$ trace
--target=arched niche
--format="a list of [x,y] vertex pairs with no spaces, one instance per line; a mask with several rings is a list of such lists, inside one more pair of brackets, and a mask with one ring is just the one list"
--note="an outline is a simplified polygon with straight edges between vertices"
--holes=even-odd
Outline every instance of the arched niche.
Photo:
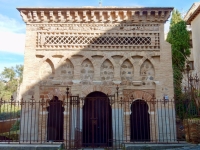
[[100,70],[101,81],[105,82],[109,82],[113,81],[114,75],[114,67],[110,60],[106,59],[102,64]]
[[66,60],[62,62],[56,71],[56,79],[58,80],[71,81],[73,79],[74,71],[74,67],[70,60],[68,59],[66,59]]
[[57,96],[54,96],[49,102],[49,106],[47,108],[48,113],[47,126],[47,141],[60,142],[64,141],[63,140],[64,126],[63,128],[64,122],[64,116],[63,111],[64,113],[64,107],[62,105],[63,102],[60,100],[59,100]]
[[133,79],[134,72],[134,68],[131,62],[127,59],[128,60],[126,60],[122,63],[120,71],[122,84],[131,84],[131,83]]
[[47,61],[44,61],[40,68],[40,74],[39,72],[40,76],[40,79],[43,80],[53,79],[54,77],[54,70],[53,63],[49,60],[45,60]]
[[142,81],[143,85],[152,85],[155,77],[155,70],[152,63],[148,60],[145,60],[141,66],[140,70],[140,74],[142,78]]
[[81,65],[81,74],[80,72],[81,76],[81,79],[83,84],[88,84],[93,80],[94,72],[94,67],[92,63],[89,59],[87,59],[83,61]]
[[146,141],[150,141],[150,117],[148,111],[148,105],[144,100],[138,99],[136,101],[132,102],[131,107],[130,124],[131,138],[130,140],[134,142],[137,141],[143,142]]

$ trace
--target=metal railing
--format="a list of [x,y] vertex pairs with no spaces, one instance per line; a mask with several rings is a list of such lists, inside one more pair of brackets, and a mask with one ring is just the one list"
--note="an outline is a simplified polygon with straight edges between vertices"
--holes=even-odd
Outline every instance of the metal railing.
[[[140,99],[132,97],[133,95],[128,98],[119,97],[118,91],[118,87],[115,95],[107,95],[98,91],[90,93],[87,97],[71,96],[69,94],[69,88],[67,88],[66,96],[63,96],[62,100],[55,96],[50,100],[42,98],[40,99],[35,99],[32,95],[32,98],[28,100],[22,100],[19,102],[15,102],[12,97],[10,101],[0,100],[0,142],[5,143],[10,143],[14,142],[21,143],[53,143],[57,142],[64,143],[66,149],[92,148],[97,147],[108,148],[112,149],[117,148],[122,148],[125,144],[146,143],[177,143],[185,140],[189,141],[193,138],[189,133],[193,130],[189,127],[194,121],[191,119],[199,117],[199,106],[197,92],[190,88],[189,97],[184,95],[184,98],[179,100],[167,99],[156,100],[154,97],[149,100],[145,100],[142,95]],[[196,139],[200,137],[199,135],[196,135]],[[192,96],[191,93],[195,93]],[[195,128],[199,128],[197,125]]]
[[[177,122],[175,103],[174,100],[154,100],[146,102],[145,100],[139,99],[135,100],[127,99],[119,99],[115,96],[102,96],[81,98],[72,96],[63,100],[58,100],[57,97],[47,102],[43,100],[36,101],[33,97],[28,101],[15,102],[9,101],[1,101],[0,116],[0,123],[4,123],[9,129],[2,129],[3,125],[0,126],[0,141],[10,143],[10,142],[27,143],[45,143],[60,142],[64,143],[67,149],[86,147],[114,147],[118,148],[122,147],[124,143],[136,143],[141,142],[150,143],[148,142],[157,143],[168,143],[177,142],[185,139],[176,135],[183,125],[180,121],[178,126],[176,126]],[[184,128],[180,131],[183,132]]]

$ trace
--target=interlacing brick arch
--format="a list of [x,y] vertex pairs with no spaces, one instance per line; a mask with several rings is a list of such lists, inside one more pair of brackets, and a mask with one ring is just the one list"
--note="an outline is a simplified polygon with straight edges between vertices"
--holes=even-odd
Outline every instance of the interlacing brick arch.
[[38,64],[40,64],[47,60],[48,59],[52,61],[53,63],[52,59],[54,58],[50,55],[46,55],[39,61],[40,63]]
[[135,61],[130,57],[126,57],[124,56],[119,62],[120,68],[121,66],[124,62],[124,61],[129,60],[133,66],[134,68],[134,65]]
[[109,60],[112,64],[114,68],[115,71],[116,65],[116,64],[113,58],[111,57],[113,56],[104,56],[101,61],[100,67],[104,62],[104,61]]
[[[127,98],[130,102],[131,100],[130,107],[131,108],[132,103],[137,100],[143,100],[147,103],[149,108],[151,108],[151,103],[154,99],[153,93],[152,93],[145,91],[140,90],[137,90],[133,91],[129,91],[131,92],[127,95],[126,100]],[[150,112],[150,109],[149,110]]]
[[[88,59],[93,65],[93,67],[96,63],[94,59],[90,56],[87,57],[82,55],[72,55],[72,56],[68,55],[69,56],[65,56],[62,58],[61,59],[59,62],[59,64],[60,64],[64,61],[68,59],[72,64],[74,66],[80,65],[79,66],[84,62],[84,61]],[[80,62],[79,60],[77,65],[77,62],[77,60],[76,62],[73,58],[73,56],[79,56],[81,57],[80,60]]]
[[63,91],[58,88],[52,88],[54,89],[49,89],[48,93],[47,94],[49,98],[49,101],[52,97],[53,99],[53,96],[56,96],[60,99],[58,100],[64,101],[66,95],[66,91],[64,89]]
[[154,59],[151,57],[143,56],[143,57],[139,62],[139,64],[138,64],[141,69],[141,65],[147,60],[149,60],[155,69],[154,65],[155,66],[156,65]]
[[46,62],[49,63],[50,67],[51,65],[52,70],[52,74],[55,74],[55,65],[52,60],[54,58],[52,57],[43,57],[45,58],[41,58],[43,59],[39,61],[41,62],[37,64],[41,64],[40,65],[41,68],[42,64]]
[[82,95],[81,96],[85,97],[92,92],[98,91],[106,94],[107,95],[112,95],[115,91],[115,89],[101,85],[87,85],[83,87],[82,90]]
[[62,62],[68,59],[69,61],[70,59],[70,61],[73,65],[74,67],[74,65],[71,58],[72,58],[70,54],[65,54],[65,56],[64,56],[59,60],[58,64],[62,64]]
[[88,59],[92,64],[94,66],[96,66],[96,62],[95,62],[94,58],[93,58],[90,56],[83,56],[80,60],[80,64],[81,64],[86,60]]

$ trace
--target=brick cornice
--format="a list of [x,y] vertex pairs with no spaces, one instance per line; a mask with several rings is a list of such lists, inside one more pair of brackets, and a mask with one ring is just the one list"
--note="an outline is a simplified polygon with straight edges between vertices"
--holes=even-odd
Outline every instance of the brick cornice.
[[21,15],[25,23],[70,23],[74,22],[79,23],[87,23],[91,22],[96,23],[104,23],[111,22],[115,23],[119,22],[158,22],[163,23],[167,21],[173,8],[169,7],[145,7],[139,8],[107,7],[82,7],[78,8],[17,8]]

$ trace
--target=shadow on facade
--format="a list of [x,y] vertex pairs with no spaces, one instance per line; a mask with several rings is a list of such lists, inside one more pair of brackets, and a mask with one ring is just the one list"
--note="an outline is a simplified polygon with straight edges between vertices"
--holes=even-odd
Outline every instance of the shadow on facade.
[[[171,53],[170,51],[160,52],[164,47],[171,47],[166,43],[164,43],[164,19],[159,22],[147,22],[143,23],[139,22],[134,23],[122,21],[121,23],[71,23],[67,24],[46,26],[42,23],[35,26],[27,25],[27,37],[26,41],[27,45],[25,54],[24,77],[22,93],[23,98],[22,103],[20,137],[20,142],[65,142],[68,148],[93,147],[107,147],[112,146],[121,147],[123,142],[133,142],[137,141],[144,142],[169,142],[176,141],[176,128],[174,122],[175,117],[173,100],[162,108],[161,102],[156,102],[155,97],[162,98],[158,93],[160,87],[156,87],[156,81],[161,81],[163,76],[160,72],[160,68],[168,66],[170,68],[171,61],[161,58],[161,55]],[[36,37],[36,45],[34,50],[29,44],[29,40]],[[161,119],[164,114],[168,116],[168,121],[172,124],[167,124],[165,120]],[[139,122],[131,120],[131,118],[140,118],[143,117],[143,122]],[[145,18],[148,12],[146,10],[141,17]],[[141,128],[141,132],[136,132],[137,128]],[[136,110],[136,103],[141,110]],[[153,112],[165,113],[157,115]],[[143,130],[144,122],[147,127]],[[173,77],[170,73],[167,78]],[[162,16],[161,12],[160,10],[158,16]],[[142,114],[147,116],[145,117],[140,115]]]

